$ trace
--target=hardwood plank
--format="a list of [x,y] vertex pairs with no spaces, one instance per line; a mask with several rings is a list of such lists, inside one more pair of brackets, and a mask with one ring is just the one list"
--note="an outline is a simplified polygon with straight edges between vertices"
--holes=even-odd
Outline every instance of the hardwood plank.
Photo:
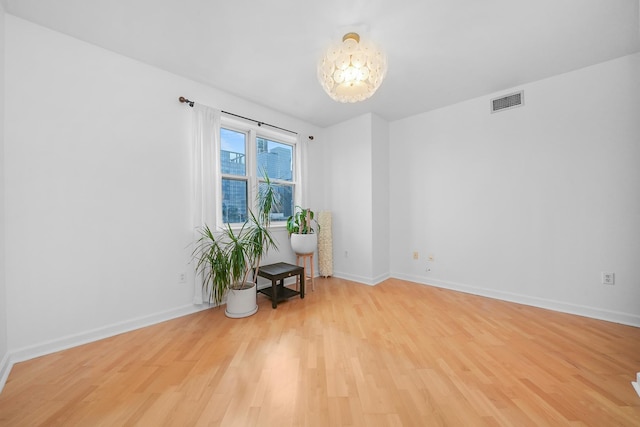
[[228,319],[221,308],[206,311],[14,365],[0,399],[0,426],[100,425],[207,426],[449,426],[640,425],[640,400],[630,384],[640,367],[640,329],[391,279],[372,287],[334,278],[317,278],[315,292],[283,302],[273,311],[269,299],[259,295],[259,312],[247,319]]

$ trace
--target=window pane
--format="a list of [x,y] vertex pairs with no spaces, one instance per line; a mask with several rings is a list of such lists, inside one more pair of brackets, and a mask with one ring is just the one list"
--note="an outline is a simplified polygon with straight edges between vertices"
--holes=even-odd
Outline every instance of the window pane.
[[220,130],[221,146],[221,170],[223,174],[230,174],[243,176],[246,175],[246,134],[241,132],[234,131],[229,129],[221,128]]
[[222,180],[222,205],[223,223],[244,223],[247,219],[247,182],[242,180],[223,179]]
[[[278,204],[272,208],[270,217],[272,221],[276,222],[279,221],[286,221],[288,217],[293,214],[294,206],[294,202],[293,195],[294,185],[280,185],[272,184],[277,195],[278,199]],[[265,184],[260,183],[261,192]]]
[[273,141],[258,137],[256,138],[257,152],[257,176],[260,178],[265,170],[271,179],[293,181],[293,146],[286,144]]

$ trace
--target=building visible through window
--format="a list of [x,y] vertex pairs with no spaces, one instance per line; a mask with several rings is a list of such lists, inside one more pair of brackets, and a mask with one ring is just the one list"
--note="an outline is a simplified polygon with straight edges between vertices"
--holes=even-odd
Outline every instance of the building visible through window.
[[221,146],[220,151],[221,184],[222,196],[222,223],[242,223],[248,219],[248,210],[256,199],[254,188],[263,182],[264,173],[266,172],[279,195],[279,205],[272,210],[271,217],[273,222],[284,221],[293,213],[295,188],[294,171],[295,155],[295,144],[277,141],[260,136],[256,136],[254,131],[248,130],[221,128],[220,133]]

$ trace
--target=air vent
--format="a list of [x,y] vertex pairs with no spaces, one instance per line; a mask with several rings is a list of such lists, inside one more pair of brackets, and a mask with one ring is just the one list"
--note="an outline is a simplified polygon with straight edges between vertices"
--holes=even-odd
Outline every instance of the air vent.
[[493,113],[505,110],[522,106],[524,103],[524,95],[523,90],[519,92],[515,93],[505,96],[491,100],[491,112]]

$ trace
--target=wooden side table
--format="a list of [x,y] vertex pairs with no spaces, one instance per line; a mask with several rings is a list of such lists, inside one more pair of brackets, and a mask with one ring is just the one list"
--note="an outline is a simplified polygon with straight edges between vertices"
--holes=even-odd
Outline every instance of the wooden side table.
[[[271,298],[273,309],[277,308],[277,303],[285,300],[293,296],[299,295],[302,300],[304,297],[305,289],[304,280],[305,280],[303,267],[281,262],[259,267],[258,276],[271,280],[273,286],[257,290]],[[284,278],[298,276],[297,280],[300,280],[300,291],[284,287]]]
[[[309,280],[312,285],[312,291],[316,290],[315,289],[314,284],[314,266],[313,257],[314,253],[312,251],[311,253],[301,254],[296,254],[296,265],[299,265],[301,258],[302,260],[302,266],[304,270],[304,276],[305,280]],[[310,270],[311,274],[310,277],[307,273],[307,269],[306,265],[308,259],[310,263]],[[296,284],[296,289],[298,289],[298,278]]]

